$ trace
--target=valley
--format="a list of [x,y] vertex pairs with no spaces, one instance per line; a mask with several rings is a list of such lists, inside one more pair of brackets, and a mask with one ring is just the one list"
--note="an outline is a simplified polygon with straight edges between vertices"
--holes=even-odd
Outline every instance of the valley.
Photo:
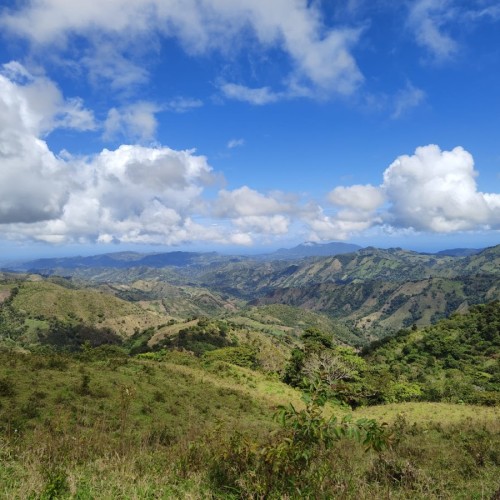
[[500,246],[469,252],[463,250],[432,254],[369,248],[324,256],[329,249],[306,247],[253,257],[181,252],[148,255],[125,253],[83,258],[41,259],[3,268],[0,277],[0,496],[7,498],[115,498],[119,497],[210,498],[302,497],[379,498],[389,493],[395,498],[490,498],[497,492],[500,440]]

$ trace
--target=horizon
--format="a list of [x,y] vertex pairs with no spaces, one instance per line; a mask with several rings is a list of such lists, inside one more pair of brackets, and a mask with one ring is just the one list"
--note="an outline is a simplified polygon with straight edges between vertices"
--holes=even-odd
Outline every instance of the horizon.
[[161,250],[153,247],[143,247],[137,248],[134,246],[103,251],[96,251],[96,247],[87,247],[79,252],[68,252],[67,248],[61,249],[62,253],[54,252],[53,247],[44,253],[32,255],[32,250],[30,249],[28,258],[0,256],[0,266],[12,264],[18,264],[42,259],[81,258],[108,255],[123,253],[132,253],[140,255],[148,255],[178,252],[189,253],[215,253],[225,256],[255,256],[271,254],[280,250],[285,250],[312,243],[316,245],[326,245],[340,243],[358,245],[359,249],[374,248],[386,250],[400,248],[405,251],[434,254],[443,251],[460,249],[473,250],[484,250],[496,246],[500,243],[482,247],[460,246],[442,248],[424,249],[409,248],[393,246],[359,245],[353,242],[339,241],[323,242],[319,243],[305,241],[292,246],[278,247],[255,248],[251,249],[238,247],[227,248],[227,247],[216,248],[190,249],[182,247],[178,248],[165,248]]
[[111,0],[97,7],[81,0],[64,3],[57,0],[6,1],[0,13],[0,260],[84,252],[90,255],[135,249],[196,251],[211,248],[223,253],[256,253],[266,249],[290,248],[305,241],[339,241],[370,246],[433,252],[453,248],[486,248],[500,242],[500,102],[497,97],[500,86],[500,8],[495,0],[485,0],[473,5],[458,1],[412,0],[401,5],[348,0],[335,3],[277,0],[271,4],[247,0],[237,3],[187,0],[184,10],[158,0]]

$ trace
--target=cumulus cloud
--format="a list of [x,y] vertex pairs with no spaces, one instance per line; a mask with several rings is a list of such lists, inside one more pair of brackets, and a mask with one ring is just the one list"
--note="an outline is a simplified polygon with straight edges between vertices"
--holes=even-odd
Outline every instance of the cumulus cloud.
[[[194,223],[191,214],[199,212],[199,199],[204,188],[212,182],[212,170],[204,157],[194,155],[192,151],[175,151],[165,147],[149,148],[124,144],[114,151],[104,150],[96,156],[62,165],[67,169],[72,169],[72,188],[59,212],[50,214],[42,221],[29,227],[10,224],[6,231],[14,232],[40,240],[51,242],[86,241],[177,244],[181,242],[207,238],[214,240],[221,239],[222,235],[208,227]],[[8,222],[19,222],[12,218]]]
[[361,233],[379,222],[379,219],[356,210],[342,210],[334,215],[327,215],[322,207],[317,206],[313,209],[303,214],[303,220],[310,232],[307,238],[311,241],[346,240],[357,234]]
[[36,135],[45,135],[57,128],[65,128],[83,131],[95,130],[97,126],[93,113],[84,107],[82,99],[76,98],[65,99],[56,84],[43,75],[34,75],[26,69],[23,65],[15,60],[1,66],[0,77],[3,88],[1,97],[4,103],[9,106],[10,113],[18,115],[16,121],[21,120],[25,129]]
[[280,215],[265,216],[262,215],[252,216],[237,217],[233,222],[235,226],[245,231],[248,231],[252,233],[262,233],[268,235],[283,235],[288,233],[290,223],[290,219],[286,216]]
[[[327,211],[314,201],[304,203],[300,198],[279,192],[262,193],[245,185],[234,190],[222,189],[215,195],[209,191],[216,185],[217,175],[204,157],[192,150],[178,151],[160,146],[125,145],[87,157],[74,157],[68,153],[54,154],[42,138],[56,127],[72,127],[83,131],[93,123],[80,100],[66,100],[55,85],[44,76],[34,76],[19,63],[9,63],[0,74],[0,229],[5,236],[12,238],[29,238],[50,243],[80,242],[111,242],[175,244],[197,241],[248,245],[254,242],[286,235],[299,226],[310,231],[309,239],[319,240],[345,239],[374,227],[382,227],[392,231],[423,231],[441,233],[500,228],[500,194],[479,192],[475,179],[477,175],[472,155],[460,147],[445,152],[435,145],[418,147],[413,155],[399,156],[385,171],[380,186],[367,185],[337,186],[327,196],[332,208]],[[136,108],[123,108],[108,116],[107,130],[125,128],[154,132],[154,105],[143,103]]]
[[477,173],[474,169],[474,163],[472,155],[461,147],[457,147],[450,151],[442,151],[436,144],[417,148],[413,156],[404,155],[396,159],[384,173],[382,188],[391,204],[388,220],[391,224],[400,227],[410,227],[422,231],[447,232],[500,227],[500,194],[483,193],[478,191],[475,179]]
[[57,87],[45,77],[35,77],[18,63],[10,63],[4,66],[0,77],[0,223],[31,223],[57,217],[62,211],[72,185],[72,175],[65,167],[64,162],[53,154],[40,136],[48,133],[58,127],[66,127],[85,130],[94,126],[93,116],[84,109],[80,100],[65,101]]
[[[358,42],[361,33],[359,29],[340,27],[328,29],[323,23],[318,5],[314,2],[281,0],[267,1],[244,0],[237,2],[230,0],[185,0],[181,6],[178,0],[139,0],[132,2],[121,0],[109,0],[98,4],[79,0],[64,3],[57,0],[39,0],[5,12],[0,21],[2,27],[29,39],[37,46],[52,44],[61,48],[67,45],[72,33],[91,39],[92,54],[86,54],[84,60],[94,78],[105,78],[113,81],[117,87],[139,82],[148,76],[131,61],[129,71],[123,71],[127,66],[126,50],[139,39],[148,44],[157,37],[176,37],[190,54],[202,54],[212,50],[226,51],[243,46],[250,34],[262,49],[279,48],[290,57],[291,67],[284,80],[288,80],[291,89],[300,81],[327,93],[351,94],[363,80],[350,49]],[[275,100],[283,94],[264,89],[246,89],[247,99],[260,104]],[[243,87],[228,87],[223,91],[229,96],[244,96]]]
[[383,191],[379,188],[369,185],[352,185],[354,186],[346,187],[340,186],[331,191],[328,196],[329,200],[332,204],[339,205],[345,207],[371,212],[379,207],[384,203],[385,199]]
[[[278,195],[265,195],[246,187],[233,191],[222,190],[213,207],[204,196],[204,191],[216,185],[219,175],[213,171],[206,159],[192,151],[178,151],[159,146],[123,145],[114,150],[106,150],[88,157],[75,157],[66,152],[57,157],[40,136],[67,119],[68,125],[82,127],[78,122],[84,119],[76,112],[84,110],[82,102],[64,100],[56,86],[44,78],[35,78],[21,65],[9,64],[0,75],[0,225],[3,236],[16,239],[28,238],[53,244],[95,242],[107,243],[114,242],[173,245],[193,241],[203,241],[249,245],[254,241],[254,235],[275,235],[287,233],[289,220],[281,212],[290,210],[290,205]],[[154,106],[142,102],[137,106],[111,111],[106,124],[108,132],[126,127],[128,133],[154,131]],[[201,216],[210,218],[203,223],[195,221]]]
[[477,175],[472,155],[461,147],[457,147],[450,151],[442,151],[436,144],[416,148],[414,155],[404,155],[397,158],[384,172],[382,184],[378,187],[369,185],[358,185],[347,187],[337,187],[329,195],[329,201],[342,208],[337,213],[329,217],[320,212],[313,217],[309,216],[309,224],[319,237],[337,234],[349,236],[377,225],[382,226],[388,230],[407,230],[446,233],[461,231],[493,229],[500,229],[500,194],[492,193],[485,193],[478,191],[475,179]]
[[227,217],[268,216],[289,212],[292,210],[292,206],[289,202],[278,200],[279,193],[276,197],[265,195],[246,186],[231,191],[221,190],[214,206],[214,212],[217,217]]

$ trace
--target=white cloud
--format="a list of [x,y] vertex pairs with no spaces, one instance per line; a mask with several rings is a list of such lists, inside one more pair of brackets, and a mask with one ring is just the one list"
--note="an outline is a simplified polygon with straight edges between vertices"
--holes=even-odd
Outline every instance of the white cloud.
[[[484,19],[495,21],[500,19],[500,6],[496,0],[490,0],[485,2],[482,2],[476,6],[475,5],[476,9],[470,8],[466,11],[465,16],[468,21],[472,20],[473,21]],[[486,5],[488,3],[491,5]]]
[[145,141],[153,139],[155,135],[157,126],[157,121],[155,114],[161,111],[161,108],[155,104],[150,102],[138,102],[133,104],[119,109],[115,108],[110,109],[104,125],[103,139],[110,140],[121,137],[134,140]]
[[340,186],[331,191],[328,197],[330,202],[336,205],[367,211],[372,211],[378,208],[384,203],[385,199],[383,191],[379,188],[369,185],[352,185],[354,186],[346,187]]
[[288,217],[281,215],[274,215],[270,216],[260,215],[239,217],[233,220],[234,225],[240,229],[254,233],[263,233],[267,235],[280,235],[287,234],[289,229],[290,221]]
[[458,43],[446,32],[444,28],[447,23],[455,14],[451,0],[416,0],[411,6],[408,20],[408,24],[413,33],[418,44],[430,52],[432,56],[438,63],[454,56],[458,49]]
[[0,78],[0,223],[31,223],[58,217],[61,213],[73,184],[72,173],[61,159],[57,158],[49,149],[45,141],[39,138],[43,134],[47,134],[57,127],[66,127],[85,130],[94,126],[93,116],[84,109],[80,100],[65,101],[58,89],[51,81],[44,77],[35,77],[18,63],[9,63],[3,67]]
[[[445,152],[433,144],[417,148],[413,155],[400,156],[386,169],[380,186],[361,185],[335,187],[328,195],[329,201],[338,207],[327,214],[316,202],[302,203],[298,198],[279,192],[262,193],[247,186],[231,190],[220,190],[216,197],[207,192],[218,177],[205,158],[192,151],[176,151],[166,147],[149,147],[126,145],[85,158],[72,157],[69,153],[54,155],[41,137],[60,125],[83,130],[94,123],[81,101],[65,99],[55,85],[44,76],[34,76],[18,63],[8,63],[0,74],[0,228],[5,237],[33,239],[50,243],[85,242],[120,242],[176,244],[199,241],[248,245],[255,241],[289,234],[298,226],[308,228],[312,240],[345,239],[376,226],[396,231],[406,230],[445,233],[474,230],[500,229],[500,194],[479,192],[475,181],[476,173],[472,155],[460,147]],[[119,109],[109,116],[108,130],[119,130],[121,126],[129,133],[153,135],[155,104],[141,103],[135,107]]]
[[245,144],[245,140],[243,139],[230,139],[232,140],[228,141],[227,146],[228,149],[232,149],[243,146]]
[[[304,217],[304,221],[308,227],[310,231],[308,239],[312,241],[346,240],[368,229],[374,225],[376,220],[370,217],[363,217],[357,221],[359,212],[342,211],[334,216],[330,216],[326,215],[321,207],[317,207],[315,211],[309,213]],[[357,214],[353,218],[352,214]]]
[[[146,147],[135,145],[123,145],[115,150],[104,150],[97,155],[80,158],[65,152],[58,158],[38,135],[49,132],[58,123],[57,116],[66,117],[68,125],[82,127],[78,122],[86,122],[82,102],[63,100],[58,89],[47,79],[36,79],[21,66],[10,64],[4,72],[25,82],[21,85],[0,74],[0,225],[3,236],[14,239],[32,239],[52,244],[98,242],[114,242],[173,245],[193,241],[203,241],[249,245],[253,242],[253,235],[275,235],[287,233],[289,220],[280,212],[290,210],[290,204],[280,199],[279,194],[265,195],[246,187],[231,192],[222,191],[213,208],[204,196],[204,191],[214,184],[218,176],[208,164],[206,158],[191,151],[177,151],[164,147]],[[108,131],[120,126],[136,130],[155,130],[150,119],[154,111],[148,103],[141,103],[138,107],[116,110],[116,125],[112,124],[113,112],[108,118]],[[211,209],[219,214],[202,224],[195,221],[198,216],[210,216]],[[55,104],[70,110],[64,114]],[[220,224],[210,222],[220,221],[220,217],[229,219]]]
[[285,95],[281,93],[274,92],[269,87],[251,88],[245,86],[232,83],[226,83],[221,85],[221,90],[226,98],[232,99],[256,105],[263,105],[272,103],[282,99]]
[[140,62],[136,62],[129,56],[123,54],[126,48],[123,44],[96,37],[96,40],[91,40],[90,46],[81,57],[78,65],[84,66],[87,70],[89,80],[94,86],[98,87],[103,83],[110,86],[111,89],[120,93],[126,96],[134,92],[136,88],[148,82],[149,78],[149,72]]
[[389,222],[396,227],[411,227],[419,231],[446,232],[491,228],[500,228],[500,194],[491,194],[479,192],[475,180],[477,173],[474,169],[474,162],[471,154],[459,146],[450,151],[441,151],[436,144],[417,148],[413,156],[399,156],[384,173],[384,181],[382,187],[391,205]]
[[247,233],[242,233],[238,232],[232,234],[229,239],[229,243],[245,246],[249,246],[253,244],[253,240],[251,236]]
[[[290,73],[284,77],[290,90],[305,85],[327,94],[334,93],[351,94],[363,80],[350,49],[357,43],[361,33],[359,29],[335,28],[328,29],[323,23],[319,8],[315,2],[282,0],[265,1],[261,0],[183,0],[139,0],[132,2],[113,0],[97,3],[74,0],[68,3],[57,0],[40,0],[26,4],[17,10],[5,11],[0,21],[0,26],[31,40],[34,45],[44,47],[48,44],[60,48],[67,47],[70,35],[75,34],[88,38],[91,53],[82,58],[94,80],[104,79],[111,80],[117,89],[143,82],[147,77],[147,72],[124,55],[131,46],[147,45],[154,50],[156,37],[176,37],[190,54],[201,54],[214,50],[225,52],[242,48],[250,34],[262,50],[279,48],[290,57],[291,64]],[[271,90],[249,89],[261,92],[247,92],[247,96],[260,104],[271,101],[289,93],[277,93]],[[236,89],[226,88],[228,95],[235,95]]]
[[47,221],[27,226],[16,225],[17,219],[3,220],[11,223],[4,231],[44,241],[106,241],[173,244],[205,238],[222,239],[222,234],[193,222],[191,215],[199,210],[199,201],[203,190],[212,180],[211,169],[203,156],[196,156],[190,151],[175,151],[168,148],[151,148],[124,145],[113,151],[103,150],[99,155],[63,166],[72,170],[72,189],[60,210],[46,217]]
[[396,95],[394,101],[394,110],[392,116],[395,119],[399,118],[410,110],[418,106],[425,100],[426,96],[425,92],[422,90],[413,86],[412,84],[408,82],[405,88],[399,91]]
[[203,106],[203,102],[201,100],[197,99],[182,97],[176,97],[165,104],[164,109],[170,111],[178,113],[184,113],[197,108]]
[[18,114],[23,122],[23,126],[36,135],[47,134],[57,128],[68,128],[82,131],[95,130],[97,126],[92,112],[84,107],[83,102],[80,98],[65,99],[54,82],[42,75],[33,75],[22,65],[15,60],[3,65],[0,71],[0,76],[4,88],[2,94],[5,103],[10,102],[11,112]]
[[214,212],[216,216],[233,218],[253,216],[271,216],[289,212],[294,209],[289,202],[277,199],[277,197],[267,196],[246,186],[231,191],[221,190],[219,196],[214,205]]
[[348,187],[339,186],[330,192],[328,201],[342,208],[332,215],[326,215],[319,206],[303,213],[304,221],[312,231],[311,238],[320,240],[337,239],[346,239],[375,226],[380,226],[386,231],[412,231],[438,233],[449,233],[464,231],[500,229],[500,194],[479,192],[475,180],[476,174],[472,155],[459,146],[450,151],[442,151],[436,144],[417,148],[413,156],[406,155],[398,157],[383,173],[383,183],[378,187],[370,185],[355,185]]

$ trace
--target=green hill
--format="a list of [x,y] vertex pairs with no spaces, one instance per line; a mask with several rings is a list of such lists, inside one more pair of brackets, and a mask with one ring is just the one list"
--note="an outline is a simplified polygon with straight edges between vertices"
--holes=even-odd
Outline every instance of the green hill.
[[[386,431],[392,446],[382,451],[369,451],[352,436],[336,438],[329,444],[320,437],[308,441],[294,440],[292,435],[303,436],[309,421],[292,420],[289,424],[272,419],[277,407],[292,403],[297,412],[305,409],[298,392],[267,375],[219,361],[207,362],[185,353],[160,353],[141,358],[129,358],[116,349],[98,348],[79,355],[43,354],[0,352],[0,491],[3,498],[250,498],[265,491],[267,498],[303,498],[305,490],[310,498],[335,497],[339,491],[347,498],[392,496],[396,498],[471,498],[492,497],[497,487],[499,456],[498,412],[490,408],[431,404],[395,405],[372,408],[373,414],[389,422]],[[347,409],[327,407],[323,419],[334,413],[341,417],[347,413]],[[316,426],[326,421],[309,413],[298,413]],[[353,413],[353,419],[370,417],[370,409],[362,409]]]
[[447,400],[489,404],[500,404],[500,301],[472,307],[467,314],[455,314],[450,318],[420,330],[401,331],[396,337],[383,339],[364,349],[366,360],[373,366],[377,366],[380,370],[387,369],[403,383],[414,384],[419,387],[422,399],[433,401]]
[[69,281],[68,287],[37,277],[29,277],[22,280],[18,278],[16,282],[7,282],[2,285],[3,301],[0,307],[0,337],[14,339],[24,344],[37,343],[39,335],[50,330],[52,325],[85,325],[103,329],[109,329],[120,336],[125,337],[132,335],[134,331],[157,326],[166,323],[170,318],[165,314],[146,310],[140,306],[90,288],[76,290]]
[[472,275],[458,279],[432,278],[416,281],[401,282],[381,281],[368,281],[345,284],[327,283],[283,289],[278,288],[253,303],[260,304],[284,304],[323,313],[333,317],[351,321],[356,328],[365,332],[368,337],[374,331],[392,331],[415,324],[422,326],[428,325],[454,312],[467,310],[470,305],[500,299],[500,280],[495,275]]

